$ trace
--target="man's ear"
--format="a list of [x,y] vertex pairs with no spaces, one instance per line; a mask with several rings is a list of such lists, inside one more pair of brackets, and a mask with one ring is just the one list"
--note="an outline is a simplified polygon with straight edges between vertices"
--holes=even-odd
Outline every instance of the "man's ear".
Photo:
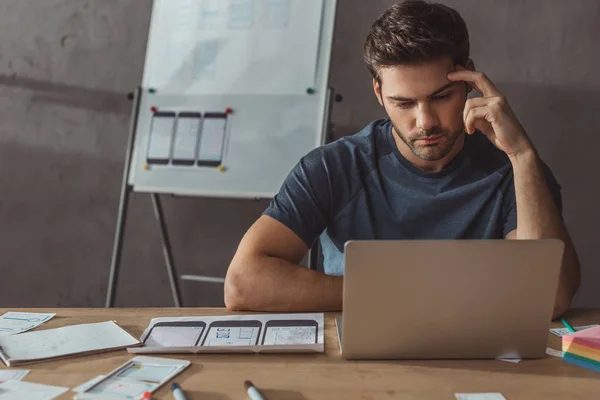
[[381,85],[374,77],[373,82],[373,86],[374,92],[380,105],[383,106],[382,96],[381,91]]
[[470,58],[469,57],[464,67],[466,69],[472,71],[476,71],[474,61]]

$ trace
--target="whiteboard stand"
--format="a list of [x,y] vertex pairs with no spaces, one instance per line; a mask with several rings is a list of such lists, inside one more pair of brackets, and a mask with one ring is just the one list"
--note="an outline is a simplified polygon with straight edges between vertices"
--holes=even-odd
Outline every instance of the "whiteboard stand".
[[[223,278],[189,275],[178,277],[160,195],[245,199],[272,198],[279,190],[289,172],[305,154],[326,142],[334,90],[328,86],[337,0],[240,0],[197,2],[186,0],[154,0],[142,82],[131,97],[133,103],[105,306],[114,306],[131,191],[150,194],[159,231],[165,264],[175,307],[183,306],[179,279],[222,284]],[[309,252],[309,267],[317,270],[319,255],[318,244]]]
[[[118,285],[118,278],[120,271],[124,236],[126,224],[130,193],[133,189],[129,176],[131,168],[132,155],[134,150],[135,136],[140,105],[140,99],[142,90],[139,86],[132,95],[133,105],[126,150],[124,170],[118,208],[116,228],[113,244],[106,301],[104,307],[109,308],[114,307],[115,296]],[[178,277],[172,255],[172,250],[159,193],[150,193],[155,216],[158,224],[165,265],[173,299],[174,307],[183,307],[179,279],[189,281],[208,283],[224,283],[224,278],[195,275],[183,275]],[[322,145],[328,141],[330,131],[329,124],[332,108],[333,89],[328,87],[326,119],[325,117]],[[319,241],[317,240],[308,252],[308,267],[317,271],[320,251]],[[341,95],[335,95],[335,101],[339,103],[342,99]]]
[[[133,109],[130,124],[126,152],[124,170],[118,209],[116,228],[112,252],[108,286],[105,307],[113,307],[120,269],[124,235],[126,223],[129,199],[129,195],[133,187],[129,183],[129,175],[131,167],[131,162],[135,140],[135,135],[140,104],[141,88],[138,87],[133,95]],[[170,241],[166,227],[162,205],[158,193],[150,193],[153,205],[154,212],[159,226],[161,241],[165,263],[175,306],[181,308],[181,294],[176,272],[173,261]]]

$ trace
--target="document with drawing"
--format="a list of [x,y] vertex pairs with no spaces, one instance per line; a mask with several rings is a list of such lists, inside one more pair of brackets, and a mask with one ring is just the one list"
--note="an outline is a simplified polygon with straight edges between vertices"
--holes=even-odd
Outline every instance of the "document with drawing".
[[29,332],[16,335],[0,337],[0,358],[7,366],[11,366],[34,362],[54,359],[69,356],[92,354],[112,350],[123,349],[127,347],[140,345],[139,341],[113,321],[105,321],[107,322],[74,325],[53,329]]
[[141,337],[143,347],[127,349],[131,353],[183,353],[222,352],[324,352],[324,314],[269,314],[264,315],[222,316],[159,318],[153,319]]

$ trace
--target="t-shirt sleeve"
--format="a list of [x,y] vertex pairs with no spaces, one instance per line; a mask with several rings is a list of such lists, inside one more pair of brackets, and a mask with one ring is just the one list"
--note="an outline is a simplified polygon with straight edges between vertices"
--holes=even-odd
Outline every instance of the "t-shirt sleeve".
[[263,214],[273,218],[284,224],[297,235],[310,247],[327,226],[329,220],[331,207],[331,183],[323,148],[319,148],[312,151],[296,165],[286,178],[279,192],[275,195],[270,204]]
[[[561,215],[562,216],[563,209],[561,187],[549,167],[544,163],[542,163],[542,168],[549,188],[552,196],[558,208]],[[514,186],[514,181],[509,194],[510,196],[509,210],[505,219],[503,236],[506,237],[506,235],[517,228],[517,210]]]

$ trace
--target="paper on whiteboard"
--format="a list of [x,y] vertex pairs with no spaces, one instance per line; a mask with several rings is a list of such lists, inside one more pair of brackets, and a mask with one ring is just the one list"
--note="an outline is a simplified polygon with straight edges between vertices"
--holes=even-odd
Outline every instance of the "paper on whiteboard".
[[39,313],[17,312],[8,312],[0,317],[0,336],[16,334],[30,330],[40,325],[54,317],[56,313]]
[[253,95],[302,94],[315,83],[323,4],[323,0],[155,0],[154,5],[143,80],[143,87],[159,89],[161,93],[181,93],[191,95],[247,94]]
[[50,400],[55,398],[68,391],[70,388],[52,386],[19,381],[11,380],[0,384],[0,400],[12,400],[16,399],[39,400]]
[[27,370],[1,370],[0,373],[0,383],[11,380],[21,380],[31,371]]

